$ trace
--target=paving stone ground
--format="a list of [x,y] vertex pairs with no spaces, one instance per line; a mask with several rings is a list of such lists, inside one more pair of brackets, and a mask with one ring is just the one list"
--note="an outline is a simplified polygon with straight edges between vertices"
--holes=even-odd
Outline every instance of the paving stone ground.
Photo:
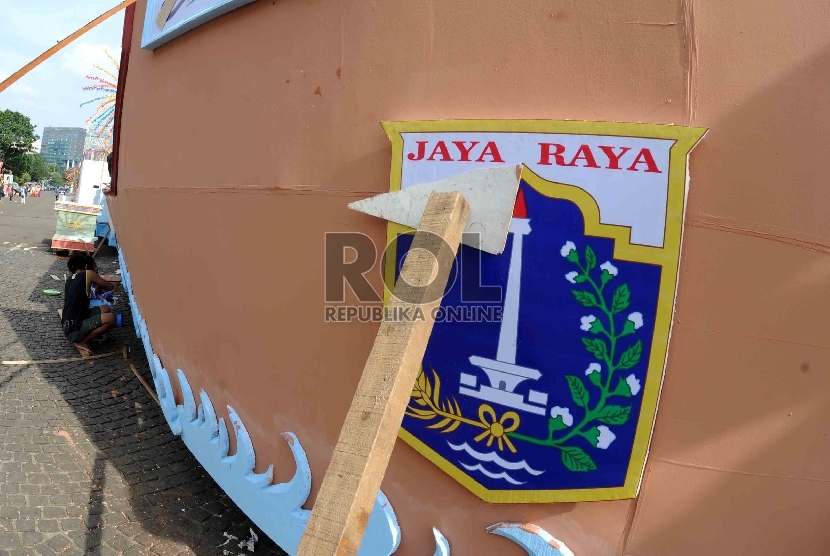
[[[251,527],[259,537],[254,554],[283,554],[228,498],[169,429],[159,408],[127,366],[131,362],[151,385],[150,371],[140,343],[136,338],[125,293],[119,291],[115,311],[123,313],[123,326],[110,332],[108,342],[95,346],[99,353],[131,347],[129,361],[119,356],[86,362],[16,366],[0,365],[0,555],[224,555],[250,554],[224,535],[229,534],[245,540]],[[62,289],[67,262],[49,251],[49,240],[54,232],[53,197],[30,198],[24,206],[0,199],[0,360],[77,358],[78,354],[62,335],[56,309],[62,306],[63,297],[50,298],[41,292],[45,289]],[[102,273],[114,273],[118,265],[115,250],[105,247],[96,259]]]

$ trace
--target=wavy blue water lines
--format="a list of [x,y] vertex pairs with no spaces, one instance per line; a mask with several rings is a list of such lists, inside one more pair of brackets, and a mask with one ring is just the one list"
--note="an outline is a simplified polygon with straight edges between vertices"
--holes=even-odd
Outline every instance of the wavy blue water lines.
[[466,442],[460,445],[455,445],[448,441],[448,445],[455,451],[464,451],[469,455],[482,462],[491,462],[496,464],[506,470],[524,470],[533,475],[541,475],[545,471],[536,470],[530,467],[525,460],[517,462],[510,462],[500,457],[498,453],[494,452],[484,453],[479,452],[470,447]]
[[488,477],[495,479],[501,479],[515,485],[521,485],[526,483],[516,480],[505,472],[495,473],[488,470],[479,464],[472,466],[459,461],[458,463],[463,467],[469,471],[478,471]]

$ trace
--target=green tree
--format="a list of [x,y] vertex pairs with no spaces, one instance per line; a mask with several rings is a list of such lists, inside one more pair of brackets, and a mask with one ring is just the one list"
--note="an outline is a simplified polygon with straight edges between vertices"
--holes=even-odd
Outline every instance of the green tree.
[[35,133],[35,128],[28,117],[18,112],[10,110],[0,110],[0,160],[5,162],[12,158],[18,157],[29,152],[32,144],[38,137]]
[[32,181],[38,181],[48,178],[50,174],[49,168],[46,162],[40,154],[28,153],[8,158],[6,165],[16,176],[25,173],[30,174]]
[[32,177],[29,173],[24,171],[20,176],[18,181],[20,182],[18,183],[24,184],[32,181]]
[[31,153],[26,155],[27,161],[27,172],[31,174],[33,181],[39,181],[47,178],[49,174],[48,168],[46,162],[40,154]]
[[61,185],[67,184],[63,173],[58,165],[54,163],[47,165],[47,171],[48,173],[47,178],[54,183]]

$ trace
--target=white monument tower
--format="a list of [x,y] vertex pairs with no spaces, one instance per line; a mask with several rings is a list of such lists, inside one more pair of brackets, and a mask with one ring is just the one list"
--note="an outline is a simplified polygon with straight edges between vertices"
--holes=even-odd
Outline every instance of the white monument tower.
[[529,389],[527,400],[513,390],[524,380],[538,380],[541,376],[540,371],[516,365],[517,342],[520,301],[523,237],[531,232],[530,223],[527,214],[523,193],[520,188],[510,229],[512,239],[511,254],[498,346],[495,360],[473,355],[469,360],[474,365],[481,368],[489,378],[490,385],[481,385],[474,389],[478,384],[478,376],[466,373],[460,375],[460,393],[516,409],[545,416],[548,394]]

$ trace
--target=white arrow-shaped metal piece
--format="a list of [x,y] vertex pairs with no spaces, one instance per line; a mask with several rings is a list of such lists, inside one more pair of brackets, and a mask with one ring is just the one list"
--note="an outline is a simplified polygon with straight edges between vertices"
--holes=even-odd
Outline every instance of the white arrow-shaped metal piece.
[[438,192],[460,192],[469,204],[470,212],[461,243],[498,255],[504,251],[512,217],[521,177],[522,165],[474,169],[440,181],[411,186],[396,192],[386,193],[350,203],[349,208],[413,228],[417,228],[426,207],[430,194]]

